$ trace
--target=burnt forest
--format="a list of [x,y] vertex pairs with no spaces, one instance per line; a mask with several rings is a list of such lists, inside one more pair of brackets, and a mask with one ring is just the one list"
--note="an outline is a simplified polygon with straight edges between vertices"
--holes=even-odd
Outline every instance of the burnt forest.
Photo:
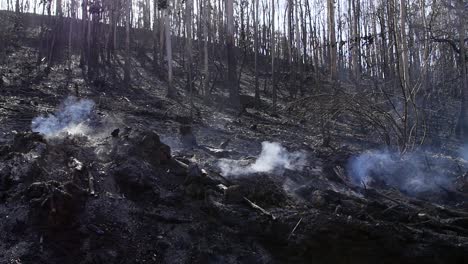
[[319,264],[468,263],[468,0],[0,0],[0,264],[124,264],[137,263],[226,264],[315,263]]

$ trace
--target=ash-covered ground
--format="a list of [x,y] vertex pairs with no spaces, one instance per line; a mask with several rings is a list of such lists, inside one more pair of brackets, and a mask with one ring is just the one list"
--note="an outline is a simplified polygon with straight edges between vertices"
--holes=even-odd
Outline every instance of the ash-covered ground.
[[89,83],[84,81],[77,56],[69,69],[59,66],[49,68],[31,66],[36,59],[34,49],[19,47],[9,54],[7,66],[2,66],[2,83],[0,87],[0,263],[468,263],[467,164],[456,143],[450,142],[442,149],[409,153],[402,158],[391,151],[383,150],[370,138],[352,132],[348,123],[339,124],[342,133],[325,138],[315,123],[294,119],[284,113],[272,116],[268,110],[249,109],[241,115],[223,107],[223,100],[207,103],[196,96],[192,122],[185,90],[179,89],[180,101],[166,99],[165,85],[135,57],[133,63],[134,81],[130,87],[121,85],[118,80]]

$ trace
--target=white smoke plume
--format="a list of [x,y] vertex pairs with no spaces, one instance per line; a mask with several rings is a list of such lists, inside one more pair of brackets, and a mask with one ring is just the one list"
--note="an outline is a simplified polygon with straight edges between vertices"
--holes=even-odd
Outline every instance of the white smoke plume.
[[347,171],[353,181],[358,185],[371,185],[375,183],[388,185],[399,189],[406,192],[416,194],[422,192],[440,190],[440,187],[447,188],[451,188],[454,176],[449,173],[455,171],[456,164],[450,157],[439,155],[435,155],[429,152],[417,151],[406,154],[402,156],[397,152],[386,150],[377,150],[365,152],[352,158],[348,162]]
[[255,161],[255,162],[244,166],[241,161],[225,159],[219,161],[218,166],[221,170],[223,176],[240,176],[255,173],[269,173],[286,169],[293,170],[302,170],[306,163],[307,156],[303,151],[289,152],[282,146],[278,143],[270,142],[262,142],[262,151]]
[[460,157],[461,158],[466,162],[468,162],[468,145],[464,144],[466,145],[461,146],[458,150],[458,153]]
[[53,114],[49,114],[48,116],[40,116],[33,119],[32,124],[32,131],[40,133],[47,137],[57,137],[64,134],[75,135],[86,134],[89,130],[88,124],[91,113],[94,106],[95,105],[93,101],[86,99],[80,99],[71,96],[66,99]]

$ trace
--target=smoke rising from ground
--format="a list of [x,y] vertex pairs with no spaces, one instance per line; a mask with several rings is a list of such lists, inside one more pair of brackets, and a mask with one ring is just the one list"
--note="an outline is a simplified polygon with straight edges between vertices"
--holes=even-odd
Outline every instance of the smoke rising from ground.
[[466,162],[468,162],[468,145],[463,145],[465,146],[460,147],[458,151],[459,156]]
[[435,155],[420,151],[416,151],[402,156],[397,152],[376,150],[366,152],[350,159],[348,163],[347,170],[355,184],[362,185],[383,184],[394,187],[406,192],[415,194],[419,192],[440,190],[440,187],[449,188],[453,185],[453,175],[449,174],[455,170],[456,163],[447,156]]
[[286,169],[293,170],[302,170],[306,163],[306,155],[303,151],[289,152],[282,146],[278,143],[270,142],[262,142],[262,150],[260,154],[257,158],[254,163],[248,164],[244,164],[240,161],[234,160],[224,159],[219,162],[218,166],[224,176],[240,176],[255,173],[269,173]]
[[68,97],[59,107],[54,113],[47,116],[40,116],[33,119],[32,124],[32,131],[40,133],[47,137],[56,137],[65,133],[73,135],[86,134],[89,130],[88,123],[92,110],[95,105],[93,101],[86,99],[79,99],[75,97]]

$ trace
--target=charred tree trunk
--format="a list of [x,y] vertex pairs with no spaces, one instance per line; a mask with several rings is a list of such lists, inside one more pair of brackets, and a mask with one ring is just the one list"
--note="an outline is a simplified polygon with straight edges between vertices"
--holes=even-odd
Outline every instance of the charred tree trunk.
[[337,81],[337,47],[335,29],[335,5],[334,0],[329,0],[327,1],[328,5],[328,28],[329,50],[329,66],[330,76],[332,81]]
[[259,24],[258,17],[259,0],[254,0],[254,61],[255,81],[255,104],[258,109],[260,106],[260,95],[258,69],[258,61],[259,43],[258,28]]
[[87,23],[88,17],[88,0],[83,0],[82,5],[82,45],[80,62],[80,66],[84,68],[86,64],[87,60],[87,38],[88,36],[87,31],[89,30],[87,26],[89,24]]
[[226,38],[226,44],[227,56],[228,70],[227,87],[229,87],[229,95],[230,101],[235,108],[239,108],[240,104],[239,99],[239,88],[237,82],[237,63],[235,54],[234,37],[234,9],[233,0],[227,0],[226,3]]
[[153,67],[156,71],[158,64],[158,45],[159,41],[158,38],[158,34],[161,34],[161,32],[158,32],[158,25],[159,21],[158,16],[158,8],[159,10],[158,4],[158,0],[153,0],[153,6],[154,10],[153,17]]
[[457,133],[460,138],[467,139],[468,137],[468,80],[466,52],[465,40],[466,36],[465,29],[466,31],[465,20],[465,5],[463,0],[458,0],[457,5],[457,13],[459,21],[458,29],[459,33],[459,57],[461,85],[461,90],[462,96],[460,113],[459,117]]
[[271,48],[270,46],[271,52],[271,74],[273,105],[273,112],[276,112],[277,108],[277,90],[275,76],[275,24],[275,0],[272,0],[272,5],[271,10],[272,8],[271,25]]
[[126,0],[126,5],[125,9],[126,13],[125,26],[126,31],[125,46],[125,56],[124,77],[124,82],[128,85],[130,84],[131,80],[131,76],[130,72],[131,68],[131,56],[130,51],[131,53],[130,46],[130,30],[131,10],[131,6],[132,0]]
[[202,19],[203,27],[204,49],[204,62],[203,91],[206,98],[209,96],[209,82],[210,78],[209,65],[209,56],[208,52],[209,36],[208,26],[210,22],[210,14],[211,14],[210,10],[211,6],[209,1],[205,1],[205,5],[203,7],[204,18]]
[[171,37],[172,39],[170,20],[170,13],[171,15],[170,5],[169,1],[168,1],[166,9],[164,10],[165,24],[165,32],[166,48],[166,52],[168,68],[168,91],[167,96],[171,98],[174,98],[176,94],[174,89],[172,85],[173,80],[172,57],[172,44]]

